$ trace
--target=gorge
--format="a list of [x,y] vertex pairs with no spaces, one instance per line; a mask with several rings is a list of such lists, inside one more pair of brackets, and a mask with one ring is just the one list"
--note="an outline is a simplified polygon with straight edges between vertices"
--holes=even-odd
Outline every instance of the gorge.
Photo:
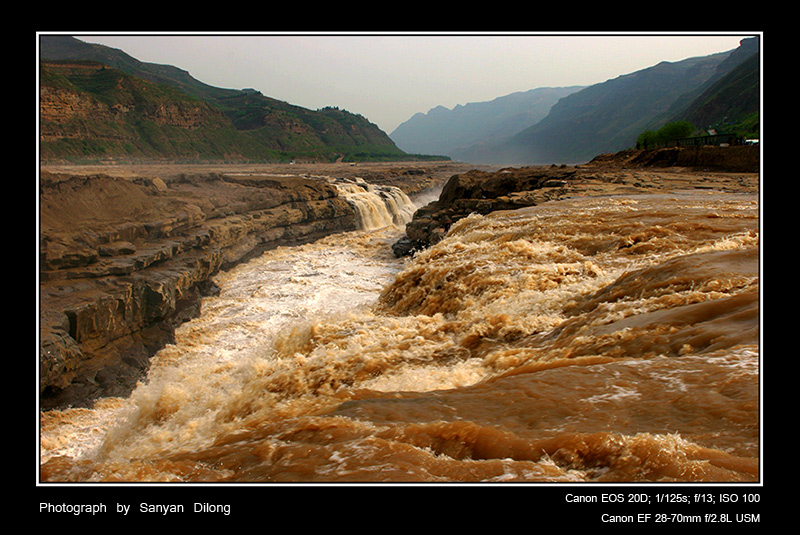
[[[287,164],[261,172],[251,167],[193,173],[191,167],[161,168],[114,176],[113,167],[102,169],[107,173],[42,171],[40,187],[40,348],[39,379],[42,408],[91,405],[97,397],[126,395],[147,370],[150,356],[172,340],[174,327],[199,314],[201,296],[215,293],[212,276],[276,246],[308,242],[330,234],[359,229],[364,224],[358,206],[400,200],[436,187],[450,171],[432,167],[370,170],[370,166],[339,166],[338,180],[308,172],[331,170],[312,167],[300,172]],[[353,178],[354,171],[371,178],[373,185]],[[406,210],[404,217],[410,218],[409,208],[395,205],[395,210]]]
[[[601,156],[584,166],[550,166],[499,169],[447,162],[420,164],[337,164],[209,166],[105,166],[43,170],[40,188],[40,343],[39,386],[42,409],[90,405],[100,396],[126,396],[148,369],[150,357],[173,339],[174,328],[199,314],[201,297],[215,293],[214,275],[281,245],[294,245],[361,228],[392,225],[406,232],[392,247],[398,258],[438,243],[453,223],[469,214],[521,208],[572,197],[655,192],[684,187],[753,191],[757,188],[758,146],[692,150],[631,151]],[[442,193],[410,207],[406,199],[443,188]],[[376,215],[375,205],[390,209]]]
[[[403,232],[401,227],[335,232],[307,244],[277,247],[210,277],[219,292],[199,300],[203,311],[174,328],[174,338],[150,359],[147,374],[131,392],[87,392],[114,374],[113,365],[88,373],[93,354],[81,360],[83,375],[61,393],[74,397],[67,407],[40,411],[40,477],[45,483],[154,483],[475,482],[753,482],[759,479],[759,174],[718,168],[647,167],[647,154],[606,155],[582,166],[455,171],[427,214],[433,222],[451,221],[444,237],[433,227],[431,244],[408,258],[394,258],[391,245]],[[132,302],[129,314],[98,314],[68,331],[92,333],[85,326],[128,327],[130,332],[105,346],[88,336],[75,344],[104,356],[132,339],[146,339],[136,320],[164,309],[136,309],[161,302],[150,289],[146,299]],[[335,172],[293,173],[300,184],[325,175],[353,190],[365,183],[378,192],[395,180],[434,178],[431,169],[353,169],[346,165]],[[266,181],[266,172],[206,170],[194,178],[162,177],[174,201],[183,187],[231,188],[254,200],[257,189],[239,190],[246,180]],[[154,267],[179,277],[171,259],[114,280],[119,286],[144,276],[157,289]],[[121,259],[147,249],[148,241],[134,240],[103,251]],[[97,263],[61,270],[63,287],[82,279],[65,279],[107,259],[97,246]],[[102,227],[84,206],[80,227],[91,237]],[[122,208],[109,183],[104,184],[106,211]],[[75,284],[73,307],[90,296]],[[194,255],[226,252],[212,242]],[[223,210],[231,206],[210,195],[211,204]],[[126,179],[137,184],[153,170]],[[148,220],[141,204],[137,221]],[[187,241],[187,228],[174,234]],[[91,282],[110,285],[108,276]]]

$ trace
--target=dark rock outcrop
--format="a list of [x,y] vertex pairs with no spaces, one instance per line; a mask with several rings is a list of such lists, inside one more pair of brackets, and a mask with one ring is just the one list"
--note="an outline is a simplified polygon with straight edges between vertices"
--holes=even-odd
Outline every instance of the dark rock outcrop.
[[214,291],[211,276],[272,247],[315,239],[328,234],[357,228],[353,208],[326,181],[297,177],[208,175],[129,179],[107,176],[58,176],[42,172],[40,187],[40,399],[42,407],[90,406],[97,397],[127,395],[149,367],[149,357],[172,340],[175,326],[199,314],[200,297]]
[[[651,150],[630,150],[601,155],[582,166],[537,166],[501,169],[496,171],[473,170],[452,176],[445,184],[439,199],[419,209],[406,227],[406,235],[393,245],[393,252],[398,257],[412,254],[440,241],[454,222],[473,213],[484,215],[497,210],[511,210],[571,196],[608,195],[627,193],[652,193],[671,189],[720,187],[728,191],[752,191],[758,179],[760,153],[758,146],[708,147],[695,148],[674,148]],[[713,175],[730,174],[722,180],[714,180]],[[659,173],[665,169],[669,169],[668,173]]]
[[454,222],[473,213],[486,214],[498,210],[506,210],[536,205],[558,196],[561,192],[576,175],[576,168],[564,166],[540,167],[508,168],[493,172],[474,170],[452,176],[445,185],[438,200],[419,209],[406,227],[406,235],[393,245],[393,253],[399,257],[434,244],[441,240]]

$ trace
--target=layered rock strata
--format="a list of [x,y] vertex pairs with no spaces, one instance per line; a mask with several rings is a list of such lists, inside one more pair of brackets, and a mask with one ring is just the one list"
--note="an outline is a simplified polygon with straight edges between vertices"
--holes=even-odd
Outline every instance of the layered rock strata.
[[279,176],[182,175],[170,178],[122,178],[103,175],[81,176],[60,176],[42,172],[40,184],[40,325],[39,389],[42,408],[91,405],[97,397],[127,395],[146,371],[152,353],[173,340],[174,327],[198,314],[201,295],[214,291],[212,275],[275,246],[297,243],[356,228],[355,211],[330,183],[310,178]]

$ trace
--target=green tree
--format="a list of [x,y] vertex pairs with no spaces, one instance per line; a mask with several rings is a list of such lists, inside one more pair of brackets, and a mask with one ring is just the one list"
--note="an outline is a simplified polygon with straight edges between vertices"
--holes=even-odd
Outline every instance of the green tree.
[[686,121],[677,121],[679,122],[668,123],[656,131],[647,130],[639,135],[637,139],[637,148],[646,149],[662,146],[683,138],[689,137],[695,130],[695,126]]
[[648,149],[657,147],[659,143],[657,134],[655,131],[647,130],[639,135],[637,139],[637,148],[642,149]]
[[668,123],[658,130],[658,135],[661,141],[665,143],[688,137],[694,132],[695,128],[692,124],[686,121],[677,121],[679,122]]

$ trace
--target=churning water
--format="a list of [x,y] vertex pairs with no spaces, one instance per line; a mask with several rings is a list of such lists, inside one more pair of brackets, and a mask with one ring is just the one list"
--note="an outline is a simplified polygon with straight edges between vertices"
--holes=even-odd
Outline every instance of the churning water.
[[362,206],[398,206],[372,219],[374,228],[328,237],[312,244],[274,250],[216,277],[221,294],[204,300],[202,316],[179,327],[176,342],[154,356],[149,376],[128,399],[103,399],[93,408],[42,413],[41,472],[42,481],[287,482],[658,482],[757,481],[759,477],[759,203],[755,195],[702,192],[567,199],[520,210],[468,217],[456,223],[443,241],[408,260],[395,260],[390,251],[410,213],[401,196],[366,191],[353,183],[347,193]]

